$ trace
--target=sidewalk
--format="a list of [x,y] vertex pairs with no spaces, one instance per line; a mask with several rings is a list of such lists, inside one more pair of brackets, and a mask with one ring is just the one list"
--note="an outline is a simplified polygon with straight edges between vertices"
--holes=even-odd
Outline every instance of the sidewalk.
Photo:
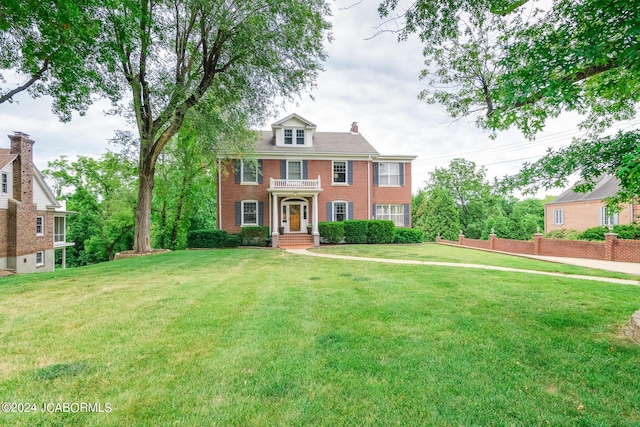
[[612,261],[597,260],[589,259],[546,256],[526,255],[518,254],[516,255],[552,262],[567,264],[610,271],[623,273],[640,276],[640,263],[636,263]]
[[[629,285],[640,286],[640,282],[636,280],[619,279],[613,278],[591,276],[559,273],[522,269],[507,267],[460,263],[443,262],[377,258],[348,256],[344,255],[324,254],[316,252],[311,252],[305,249],[287,249],[286,251],[293,254],[326,258],[370,262],[376,262],[394,264],[443,266],[448,267],[477,269],[514,272],[541,275],[587,280]],[[577,261],[588,261],[592,264],[575,264],[588,267],[597,268],[594,264],[600,262],[610,264],[632,264],[630,263],[624,263],[590,260],[582,260],[574,259]],[[543,258],[554,258],[553,262],[561,262],[556,259],[569,260],[575,260],[570,258],[548,257],[540,257]],[[528,256],[534,258],[540,258],[535,256]],[[568,261],[564,263],[570,264]],[[637,270],[632,274],[636,274]]]

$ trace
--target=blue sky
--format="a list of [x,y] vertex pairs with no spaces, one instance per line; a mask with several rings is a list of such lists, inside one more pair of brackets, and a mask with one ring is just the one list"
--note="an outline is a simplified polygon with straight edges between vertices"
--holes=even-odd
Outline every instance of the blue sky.
[[[348,131],[352,122],[358,122],[360,132],[382,154],[404,154],[417,155],[413,170],[413,191],[421,187],[434,167],[446,167],[453,157],[464,157],[486,167],[488,178],[516,173],[524,159],[531,161],[543,155],[549,146],[558,147],[568,144],[573,136],[578,136],[577,117],[566,114],[551,122],[535,141],[527,141],[515,130],[500,134],[496,140],[491,140],[487,133],[476,128],[470,120],[452,121],[441,106],[425,104],[416,98],[425,85],[418,77],[423,66],[421,46],[416,37],[400,44],[391,32],[372,37],[380,23],[376,10],[377,1],[336,0],[332,2],[333,42],[327,45],[329,58],[312,94],[303,94],[298,102],[290,104],[261,128],[268,129],[270,124],[280,118],[295,112],[316,124],[319,131]],[[28,134],[35,140],[34,156],[37,167],[45,169],[47,162],[64,154],[72,159],[80,155],[93,156],[118,148],[107,143],[117,129],[124,129],[128,126],[122,118],[102,114],[110,107],[107,101],[97,102],[84,117],[75,117],[70,123],[61,123],[51,111],[49,99],[43,98],[33,100],[24,93],[18,97],[18,103],[0,105],[0,133],[7,135],[19,130]],[[8,147],[7,137],[0,147]],[[548,193],[560,194],[559,188]]]

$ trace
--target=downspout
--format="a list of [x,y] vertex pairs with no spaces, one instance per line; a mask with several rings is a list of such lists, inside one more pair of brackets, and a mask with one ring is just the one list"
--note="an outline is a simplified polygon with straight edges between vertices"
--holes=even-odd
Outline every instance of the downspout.
[[221,162],[219,156],[217,160],[218,162],[218,177],[217,181],[218,193],[217,201],[218,215],[218,224],[219,230],[222,230],[222,206],[221,199],[222,201],[221,188]]
[[372,219],[371,204],[371,156],[369,153],[368,158],[368,165],[367,172],[368,170],[367,191],[367,207],[368,215],[367,219],[369,220]]

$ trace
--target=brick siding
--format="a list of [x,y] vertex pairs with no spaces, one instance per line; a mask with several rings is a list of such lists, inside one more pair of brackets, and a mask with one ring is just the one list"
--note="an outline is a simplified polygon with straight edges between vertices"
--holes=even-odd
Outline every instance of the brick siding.
[[499,251],[534,255],[534,242],[499,238],[494,238],[493,250]]
[[[353,176],[351,185],[333,184],[333,167],[332,160],[320,160],[308,159],[308,179],[316,179],[320,176],[322,191],[318,196],[318,222],[327,221],[327,203],[339,200],[353,203],[354,213],[354,219],[372,219],[371,205],[382,203],[411,204],[411,166],[409,162],[405,163],[405,185],[401,187],[374,187],[373,182],[373,169],[370,162],[366,160],[353,160]],[[271,211],[270,206],[270,195],[268,191],[270,184],[270,178],[280,178],[281,159],[263,159],[262,164],[264,181],[260,184],[241,184],[235,182],[235,162],[230,162],[223,166],[220,203],[221,207],[221,214],[217,225],[226,232],[237,233],[241,231],[241,227],[235,224],[235,203],[244,200],[256,200],[264,204],[264,226],[271,226],[270,219]],[[312,197],[304,197],[308,202],[308,222],[312,222],[313,210]],[[368,201],[368,179],[371,179],[371,201]],[[277,212],[281,212],[280,201]]]

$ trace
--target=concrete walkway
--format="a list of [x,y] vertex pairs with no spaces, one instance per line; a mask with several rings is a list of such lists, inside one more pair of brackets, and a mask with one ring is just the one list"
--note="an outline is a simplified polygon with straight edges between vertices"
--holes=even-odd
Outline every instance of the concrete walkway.
[[[635,280],[631,280],[591,276],[569,274],[520,269],[507,267],[460,263],[440,262],[409,260],[390,259],[363,257],[358,257],[342,255],[326,254],[311,252],[305,249],[290,249],[286,252],[299,255],[310,256],[324,258],[339,259],[356,261],[377,262],[393,264],[441,266],[447,267],[466,268],[488,270],[513,272],[542,275],[587,280],[620,284],[640,286],[640,282]],[[601,261],[589,260],[579,260],[582,261],[588,261],[593,264],[574,264],[594,268],[599,268],[594,264]],[[534,257],[537,258],[558,258],[556,257]],[[554,262],[560,262],[555,259]],[[622,263],[626,265],[631,263]]]

